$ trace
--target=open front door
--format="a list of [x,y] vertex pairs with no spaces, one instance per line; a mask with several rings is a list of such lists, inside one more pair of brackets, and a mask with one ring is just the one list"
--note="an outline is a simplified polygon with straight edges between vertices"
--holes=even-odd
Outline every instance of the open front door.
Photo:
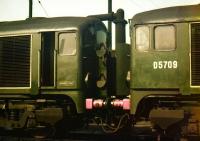
[[78,67],[77,58],[77,36],[76,32],[66,32],[62,33],[59,33],[58,36],[58,46],[57,65],[57,88],[64,89],[72,89],[77,87],[77,71]]

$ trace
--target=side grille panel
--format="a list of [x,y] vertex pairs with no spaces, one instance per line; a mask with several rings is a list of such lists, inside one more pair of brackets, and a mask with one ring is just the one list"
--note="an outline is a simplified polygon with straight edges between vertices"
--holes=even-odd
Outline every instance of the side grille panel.
[[200,23],[193,23],[195,24],[191,24],[191,85],[194,86],[200,86]]
[[30,43],[31,37],[30,35],[26,35],[24,36],[20,36],[4,37],[0,37],[0,87],[29,87],[30,85]]

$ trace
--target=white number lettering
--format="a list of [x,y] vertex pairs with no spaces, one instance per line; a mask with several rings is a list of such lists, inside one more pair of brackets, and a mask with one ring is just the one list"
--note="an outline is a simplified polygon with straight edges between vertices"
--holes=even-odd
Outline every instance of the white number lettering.
[[173,61],[173,68],[177,68],[178,66],[178,65],[177,61]]
[[162,69],[163,68],[163,64],[162,61],[159,61],[158,64],[159,67],[157,68]]
[[157,69],[158,67],[157,62],[155,60],[153,63],[153,69]]
[[168,61],[163,61],[164,67],[165,70],[167,67]]
[[172,69],[172,61],[168,61],[168,68],[171,69]]
[[153,61],[153,69],[177,69],[178,67],[178,62],[176,61]]

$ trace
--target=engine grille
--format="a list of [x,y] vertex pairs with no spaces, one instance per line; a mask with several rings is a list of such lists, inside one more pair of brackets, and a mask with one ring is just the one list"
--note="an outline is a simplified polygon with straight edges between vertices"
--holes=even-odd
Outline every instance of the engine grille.
[[29,87],[30,85],[30,42],[31,38],[30,35],[25,35],[23,36],[1,37],[0,38],[0,87]]
[[191,85],[194,86],[200,86],[200,23],[193,23],[195,24],[191,24]]

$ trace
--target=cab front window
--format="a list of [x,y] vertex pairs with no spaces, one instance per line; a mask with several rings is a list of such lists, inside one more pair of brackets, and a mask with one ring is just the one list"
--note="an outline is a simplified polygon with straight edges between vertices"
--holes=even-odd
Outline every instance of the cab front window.
[[150,44],[149,37],[150,39],[149,32],[149,27],[147,26],[140,26],[136,27],[136,49],[140,51],[147,51],[149,48]]
[[168,51],[175,50],[175,27],[172,25],[164,25],[160,26],[156,26],[154,30],[155,34],[155,50],[162,51]]
[[98,30],[96,34],[97,38],[96,36],[97,44],[103,43],[106,43],[107,38],[106,40],[107,37],[106,32],[102,30],[99,30],[99,32]]

